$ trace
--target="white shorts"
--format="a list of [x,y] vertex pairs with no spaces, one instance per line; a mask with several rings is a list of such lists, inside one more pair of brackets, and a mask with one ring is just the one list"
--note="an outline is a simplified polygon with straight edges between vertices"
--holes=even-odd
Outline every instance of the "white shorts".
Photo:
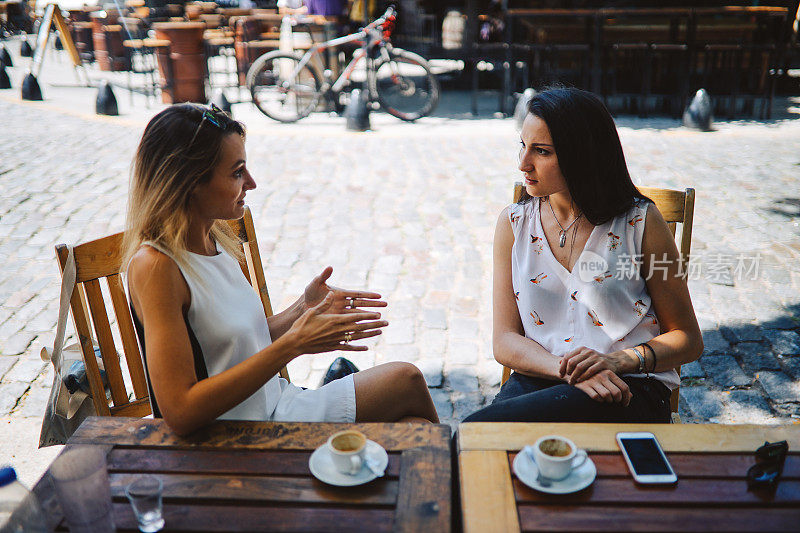
[[333,381],[317,389],[302,389],[280,378],[281,396],[270,420],[276,421],[313,422],[340,422],[351,423],[355,422],[356,413],[355,392],[353,375],[351,374]]

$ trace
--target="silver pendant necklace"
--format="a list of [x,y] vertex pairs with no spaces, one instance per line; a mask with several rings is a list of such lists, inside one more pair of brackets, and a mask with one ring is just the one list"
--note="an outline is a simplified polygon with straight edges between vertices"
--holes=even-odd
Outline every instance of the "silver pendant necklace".
[[565,229],[556,216],[548,197],[547,202],[553,215],[553,216],[560,228],[559,237],[559,247],[564,248],[566,241],[566,237],[567,231],[583,216],[583,212],[578,216],[577,216]]

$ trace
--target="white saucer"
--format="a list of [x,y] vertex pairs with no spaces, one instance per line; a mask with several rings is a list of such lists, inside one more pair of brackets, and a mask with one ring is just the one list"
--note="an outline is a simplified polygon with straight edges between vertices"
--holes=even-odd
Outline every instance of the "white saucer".
[[518,479],[528,486],[539,491],[552,494],[566,494],[579,491],[589,486],[594,480],[596,476],[596,468],[591,459],[587,457],[586,461],[582,465],[571,472],[564,480],[552,481],[550,485],[546,487],[541,485],[537,480],[538,474],[538,468],[534,461],[532,461],[524,451],[520,451],[516,456],[513,463],[513,470]]
[[[354,486],[363,484],[371,481],[377,477],[367,466],[363,465],[361,471],[354,475],[343,474],[336,469],[327,446],[323,445],[316,449],[309,458],[309,467],[313,476],[325,483],[338,486]],[[367,439],[366,453],[372,460],[376,462],[379,469],[384,470],[388,464],[388,454],[380,445],[373,441]]]

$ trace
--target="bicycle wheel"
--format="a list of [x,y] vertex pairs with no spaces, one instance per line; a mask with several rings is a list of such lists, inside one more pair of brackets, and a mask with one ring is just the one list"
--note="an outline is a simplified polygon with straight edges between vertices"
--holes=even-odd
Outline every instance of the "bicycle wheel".
[[283,122],[294,122],[310,114],[316,107],[320,97],[320,82],[316,72],[308,64],[297,70],[301,57],[289,53],[274,51],[261,56],[255,61],[247,73],[246,84],[250,91],[253,102],[262,113],[275,120]]
[[373,89],[382,108],[393,116],[406,121],[414,121],[431,113],[437,104],[439,96],[439,85],[426,60],[416,54],[396,48],[389,51],[389,59],[377,59],[372,77]]

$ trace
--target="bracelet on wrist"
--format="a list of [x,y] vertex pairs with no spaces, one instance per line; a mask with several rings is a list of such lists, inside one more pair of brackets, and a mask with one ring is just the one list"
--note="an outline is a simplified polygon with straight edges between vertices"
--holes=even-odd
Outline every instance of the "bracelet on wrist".
[[638,373],[640,374],[644,372],[645,363],[645,359],[644,356],[638,347],[633,347],[631,348],[639,360],[639,366],[637,372]]
[[648,349],[652,355],[653,361],[650,372],[655,372],[657,361],[657,356],[655,350],[649,344],[645,342],[646,343],[641,343],[641,346]]

